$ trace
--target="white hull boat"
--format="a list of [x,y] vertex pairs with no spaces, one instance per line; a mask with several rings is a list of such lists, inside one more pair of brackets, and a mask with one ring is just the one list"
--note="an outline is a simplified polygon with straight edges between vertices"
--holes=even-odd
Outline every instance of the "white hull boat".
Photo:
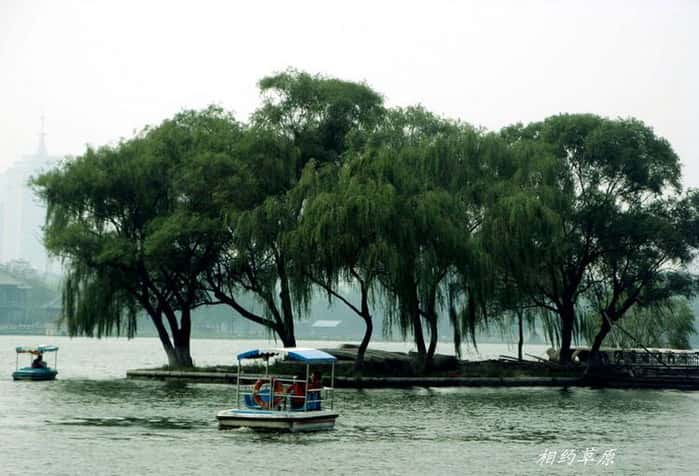
[[[333,409],[334,401],[334,369],[335,357],[325,352],[314,349],[286,348],[282,349],[255,349],[238,354],[238,370],[235,394],[236,407],[220,411],[216,415],[220,428],[234,428],[245,427],[253,429],[296,432],[326,430],[334,429],[338,413]],[[270,375],[269,370],[269,361],[272,357],[305,365],[298,367],[305,370],[305,376],[293,375]],[[244,374],[241,362],[245,359],[263,359],[265,363],[265,374]],[[315,369],[311,374],[311,367],[315,368],[321,365],[331,365],[330,386],[323,386],[320,371]]]
[[325,430],[329,430],[334,428],[338,413],[328,410],[303,412],[287,411],[259,411],[243,409],[222,410],[217,415],[220,427],[236,428],[245,427],[257,429],[296,432]]

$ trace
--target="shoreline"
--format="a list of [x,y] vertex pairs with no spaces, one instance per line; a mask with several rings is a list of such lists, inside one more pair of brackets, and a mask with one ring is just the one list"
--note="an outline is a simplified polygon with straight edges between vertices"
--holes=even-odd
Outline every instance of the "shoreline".
[[[367,349],[362,374],[356,374],[353,365],[357,350],[355,346],[346,345],[340,348],[322,349],[338,358],[335,367],[335,388],[369,389],[374,388],[451,387],[548,387],[633,388],[699,390],[699,369],[676,369],[672,372],[664,369],[656,369],[650,372],[637,373],[621,367],[609,366],[590,373],[584,366],[562,367],[555,363],[542,360],[518,360],[504,355],[496,360],[482,360],[478,361],[458,360],[454,356],[436,355],[429,371],[416,370],[414,354]],[[237,384],[237,366],[217,366],[205,368],[179,369],[160,368],[127,370],[126,377],[130,379],[173,381],[188,383],[200,383]],[[272,374],[299,374],[299,365],[287,362],[275,362],[269,369]],[[250,365],[249,370],[264,370]]]
[[[400,388],[423,387],[508,387],[523,386],[530,387],[534,386],[557,387],[578,386],[581,378],[571,377],[466,377],[461,376],[445,377],[428,376],[420,377],[359,377],[337,376],[335,380],[335,388]],[[127,379],[173,381],[188,383],[202,383],[235,384],[237,379],[237,373],[221,371],[195,370],[132,369],[127,371]]]
[[[529,376],[509,377],[486,376],[472,377],[461,376],[443,377],[430,376],[414,377],[356,377],[338,376],[335,380],[335,389],[401,389],[417,387],[539,387],[559,387],[563,388],[576,387],[630,389],[682,390],[693,391],[699,390],[699,378],[695,377],[680,378],[660,377],[584,377]],[[235,384],[237,377],[236,372],[225,372],[189,370],[135,369],[127,371],[126,379],[150,380],[191,383]]]

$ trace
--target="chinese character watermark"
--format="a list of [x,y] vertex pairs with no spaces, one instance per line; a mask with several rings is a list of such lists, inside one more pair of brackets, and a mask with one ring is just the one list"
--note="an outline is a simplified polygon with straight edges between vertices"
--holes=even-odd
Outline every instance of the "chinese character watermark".
[[616,454],[616,449],[607,449],[598,460],[596,464],[601,465],[607,466],[611,464],[614,464],[614,458]]
[[608,466],[613,465],[617,450],[616,448],[608,449],[603,451],[593,447],[588,447],[583,450],[570,449],[554,450],[546,448],[537,458],[536,464],[541,466],[545,465],[562,464],[571,465],[575,464]]

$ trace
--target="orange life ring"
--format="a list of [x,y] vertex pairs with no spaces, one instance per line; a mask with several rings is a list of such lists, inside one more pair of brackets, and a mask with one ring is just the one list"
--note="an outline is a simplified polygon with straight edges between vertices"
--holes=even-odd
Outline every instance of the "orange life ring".
[[289,395],[291,395],[290,402],[292,408],[299,408],[303,407],[304,402],[306,394],[306,390],[305,386],[303,382],[295,382],[287,387],[286,392]]
[[261,388],[269,382],[266,380],[258,379],[254,385],[252,394],[254,402],[260,407],[266,409],[276,408],[280,405],[284,389],[282,383],[272,378],[272,389],[273,394],[269,400],[265,401],[260,394]]

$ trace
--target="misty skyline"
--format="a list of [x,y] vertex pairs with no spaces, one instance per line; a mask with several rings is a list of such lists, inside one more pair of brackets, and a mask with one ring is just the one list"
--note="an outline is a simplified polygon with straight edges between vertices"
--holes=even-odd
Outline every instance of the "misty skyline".
[[685,186],[699,187],[699,140],[693,133],[699,122],[699,65],[697,60],[699,1],[583,2],[542,1],[379,3],[266,2],[248,6],[217,2],[26,2],[11,0],[0,3],[0,105],[0,173],[37,148],[41,114],[46,116],[47,146],[53,155],[79,155],[88,143],[97,146],[113,143],[184,109],[220,104],[244,121],[260,102],[256,84],[261,77],[290,67],[354,81],[364,81],[384,95],[389,106],[405,106],[418,103],[437,113],[495,130],[512,123],[534,121],[562,112],[588,112],[611,117],[637,117],[668,139],[682,160]]

